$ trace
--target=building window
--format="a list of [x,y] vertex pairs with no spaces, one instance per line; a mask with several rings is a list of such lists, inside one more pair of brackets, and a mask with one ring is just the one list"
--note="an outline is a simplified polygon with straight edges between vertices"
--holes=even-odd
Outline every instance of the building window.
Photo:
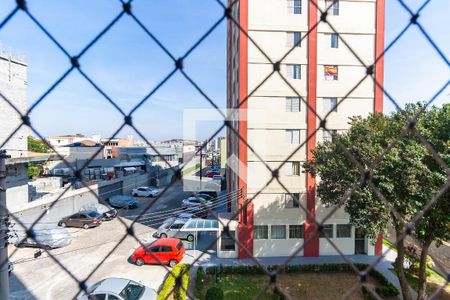
[[291,14],[301,14],[301,0],[287,0],[288,4],[288,13]]
[[271,239],[286,239],[286,226],[284,225],[271,225]]
[[322,226],[324,227],[323,228],[322,232],[319,233],[319,236],[323,238],[324,237],[326,236],[330,238],[333,238],[333,224],[326,224]]
[[286,97],[286,112],[299,112],[300,110],[300,101],[299,97]]
[[304,225],[289,225],[289,239],[299,239],[304,238]]
[[331,81],[335,81],[338,80],[338,66],[334,65],[327,65],[325,66],[324,67],[324,72],[325,80]]
[[255,225],[254,228],[254,239],[268,239],[268,225]]
[[330,7],[329,12],[331,12],[331,15],[336,16],[340,15],[339,14],[339,0],[329,0],[325,3],[327,3],[327,8]]
[[286,194],[285,195],[285,207],[288,208],[298,208],[299,206],[299,202],[300,194],[298,193],[288,193]]
[[285,142],[288,144],[300,144],[300,130],[285,130]]
[[291,48],[295,46],[296,47],[300,47],[301,45],[301,32],[287,32],[287,47]]
[[291,79],[301,79],[301,65],[299,64],[289,64],[286,66],[287,72],[287,77]]
[[330,44],[331,48],[338,48],[338,43],[339,39],[337,34],[336,33],[332,33],[331,35],[330,33]]
[[349,224],[337,224],[337,238],[350,238],[351,236],[351,225]]
[[327,130],[323,130],[323,141],[326,142],[331,142],[333,141],[333,137],[337,132],[337,130],[334,130],[331,129]]
[[337,112],[337,98],[335,97],[331,97],[329,98],[324,98],[323,101],[323,112],[327,114],[329,112]]
[[235,241],[230,237],[235,237],[235,231],[229,231],[230,236],[224,231],[222,231],[221,236],[221,251],[235,251]]
[[286,162],[285,167],[285,175],[288,176],[299,176],[300,174],[300,162]]

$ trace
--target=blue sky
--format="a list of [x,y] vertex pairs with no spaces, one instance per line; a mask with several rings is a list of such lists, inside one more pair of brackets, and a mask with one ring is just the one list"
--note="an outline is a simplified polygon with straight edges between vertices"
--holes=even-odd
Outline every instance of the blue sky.
[[[126,113],[172,70],[173,64],[166,54],[146,35],[130,17],[125,16],[80,59],[81,67]],[[33,125],[44,135],[76,133],[110,135],[116,130],[122,121],[120,114],[75,71],[36,108],[32,115]],[[407,102],[429,99],[450,77],[449,69],[417,29],[413,26],[385,56],[385,88],[403,105]],[[222,9],[214,0],[135,0],[133,4],[133,12],[176,57],[183,55],[223,14]],[[42,0],[29,2],[29,8],[32,13],[64,47],[72,55],[76,54],[121,11],[120,1],[108,0],[86,0],[70,1]],[[19,12],[0,32],[3,51],[11,47],[14,52],[25,53],[29,64],[28,85],[28,100],[30,104],[40,97],[51,84],[70,67],[68,60],[23,12]],[[158,140],[182,137],[183,109],[210,108],[209,104],[180,74],[176,74],[134,114],[135,125],[143,132],[148,140]],[[184,69],[220,107],[225,107],[226,87],[226,23],[224,22],[185,60]],[[448,16],[448,0],[433,0],[423,11],[419,20],[448,58],[450,51],[450,22]],[[387,0],[386,15],[386,43],[390,42],[408,22],[409,16],[395,0]],[[199,124],[199,138],[205,138],[216,130],[218,124],[203,122]],[[1,0],[0,21],[11,11],[15,4],[14,0]],[[449,100],[449,88],[435,102],[439,104]],[[423,1],[405,1],[413,9],[417,9]],[[394,106],[385,98],[385,111],[390,111]],[[133,134],[132,130],[124,130],[119,135]]]

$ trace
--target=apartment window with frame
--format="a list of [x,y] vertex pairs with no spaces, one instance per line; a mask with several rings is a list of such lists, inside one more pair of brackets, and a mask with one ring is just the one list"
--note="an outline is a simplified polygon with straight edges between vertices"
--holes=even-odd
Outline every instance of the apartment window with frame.
[[330,81],[337,81],[338,79],[338,66],[336,65],[325,65],[324,68],[324,72],[325,80]]
[[268,225],[254,225],[254,239],[268,239]]
[[271,239],[286,239],[286,226],[284,225],[271,225]]
[[286,97],[286,112],[300,112],[300,101],[299,97]]
[[300,162],[296,161],[298,162],[286,162],[285,165],[285,175],[288,176],[299,176],[300,174]]
[[332,142],[333,140],[333,134],[334,136],[337,132],[337,130],[334,130],[331,129],[327,130],[323,130],[323,141],[326,142],[324,141]]
[[333,112],[337,112],[337,97],[332,97],[328,98],[324,98],[323,101],[323,111],[324,113]]
[[288,13],[291,14],[300,14],[302,13],[301,0],[287,0]]
[[337,224],[336,231],[336,237],[339,238],[351,238],[351,225],[349,224]]
[[301,79],[301,65],[299,64],[287,64],[286,67],[287,77],[291,79]]
[[286,193],[285,196],[285,208],[297,208],[299,207],[300,195],[299,193]]
[[338,35],[336,33],[332,33],[331,35],[330,33],[330,47],[333,48],[338,48],[339,40]]
[[330,7],[329,12],[334,16],[339,16],[339,0],[329,0],[325,3],[327,4],[327,8]]
[[296,47],[301,47],[301,32],[287,32],[287,44],[286,42],[287,47],[291,48],[295,46]]
[[300,144],[300,130],[294,129],[296,130],[289,129],[287,130],[285,130],[285,142],[288,144]]
[[333,224],[327,224],[323,225],[323,230],[319,234],[320,237],[323,238],[326,236],[329,238],[333,238]]
[[304,225],[289,225],[289,239],[300,239],[304,238]]

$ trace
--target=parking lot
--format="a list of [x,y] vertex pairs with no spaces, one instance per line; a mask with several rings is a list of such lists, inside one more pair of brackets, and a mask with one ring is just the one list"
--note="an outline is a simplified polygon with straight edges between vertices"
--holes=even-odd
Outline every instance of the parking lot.
[[[161,284],[167,272],[167,268],[155,265],[145,265],[140,268],[129,261],[130,254],[140,245],[134,238],[129,236],[125,237],[125,228],[118,218],[111,221],[105,221],[100,226],[86,230],[78,228],[68,228],[72,238],[71,245],[49,251],[79,282],[92,273],[92,277],[87,281],[88,285],[109,277],[118,277],[131,279],[157,290]],[[61,272],[61,267],[43,250],[39,256],[35,258],[36,253],[40,251],[35,248],[19,248],[9,245],[10,260],[14,265],[14,270],[11,275],[10,281],[11,299],[66,299],[75,297],[79,290],[78,283],[65,272]],[[136,236],[142,241],[151,241],[153,232],[166,218],[180,211],[181,200],[191,194],[184,191],[181,184],[176,184],[167,191],[145,214],[141,220],[135,223],[134,228]],[[119,210],[119,214],[124,222],[129,225],[155,198],[135,197],[139,204],[139,208],[127,210]],[[216,237],[203,232],[196,246],[197,250],[187,250],[183,260],[189,263]],[[193,245],[186,243],[187,249]],[[215,209],[222,210],[218,204]],[[105,259],[108,253],[112,254]]]

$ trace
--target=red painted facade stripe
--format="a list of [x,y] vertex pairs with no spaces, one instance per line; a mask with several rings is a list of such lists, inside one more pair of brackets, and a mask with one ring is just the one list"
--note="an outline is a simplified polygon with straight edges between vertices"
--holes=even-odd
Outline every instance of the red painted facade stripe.
[[[377,0],[376,2],[375,39],[375,59],[379,58],[375,65],[375,80],[382,86],[375,85],[374,90],[374,112],[381,113],[383,112],[383,92],[382,88],[384,84],[384,57],[379,57],[384,53],[384,42],[385,20],[385,0]],[[377,256],[382,256],[382,246],[383,236],[381,233],[377,238],[374,251]]]
[[[233,58],[233,53],[232,24],[231,20],[227,20],[228,43],[227,62],[227,72],[228,90],[227,107],[230,108],[234,105],[232,103],[233,81],[233,70],[232,66]],[[229,133],[227,139],[227,159],[232,152],[231,143],[232,143]],[[228,191],[232,191],[232,179],[231,181],[232,176],[231,172],[227,171],[227,177]],[[231,212],[232,207],[231,204],[232,199],[230,196],[227,201],[227,212]],[[228,6],[232,5],[231,4],[231,0],[228,0]],[[229,129],[226,130],[230,133]]]
[[[241,164],[245,166],[244,170],[239,169],[239,173],[247,172],[247,146],[244,141],[247,141],[247,101],[244,102],[248,95],[248,39],[244,31],[248,34],[248,0],[239,0],[239,23],[241,27],[241,31],[239,33],[239,68],[238,72],[239,82],[239,104],[241,104],[239,111],[239,126],[238,131],[240,135],[238,152],[240,152],[238,156]],[[238,258],[247,258],[253,255],[253,205],[248,205],[239,217],[238,238],[241,244],[247,249],[249,253],[240,247],[238,251]],[[242,207],[247,195],[247,184],[242,178],[247,178],[247,174],[238,177],[238,187],[244,191],[244,197],[240,197],[238,203],[238,208]]]
[[[308,108],[307,115],[307,135],[309,139],[307,143],[307,159],[313,159],[312,151],[316,146],[316,134],[312,135],[316,129],[317,123],[316,116],[312,109],[316,110],[317,82],[317,27],[313,29],[318,20],[317,0],[308,1],[308,30],[311,30],[308,39],[307,92],[307,101],[311,109]],[[314,221],[315,211],[315,189],[316,185],[315,178],[308,173],[306,178],[307,198],[307,208],[311,215],[311,217],[307,216],[305,224],[305,240],[312,238],[304,248],[304,256],[319,256],[319,238],[315,233],[315,225]]]
[[374,96],[374,112],[383,112],[383,92],[382,87],[384,83],[384,57],[380,57],[384,51],[384,41],[385,19],[385,0],[376,0],[376,20],[375,26],[376,30],[375,35],[375,59],[379,58],[375,65],[375,79],[381,86],[375,85]]

